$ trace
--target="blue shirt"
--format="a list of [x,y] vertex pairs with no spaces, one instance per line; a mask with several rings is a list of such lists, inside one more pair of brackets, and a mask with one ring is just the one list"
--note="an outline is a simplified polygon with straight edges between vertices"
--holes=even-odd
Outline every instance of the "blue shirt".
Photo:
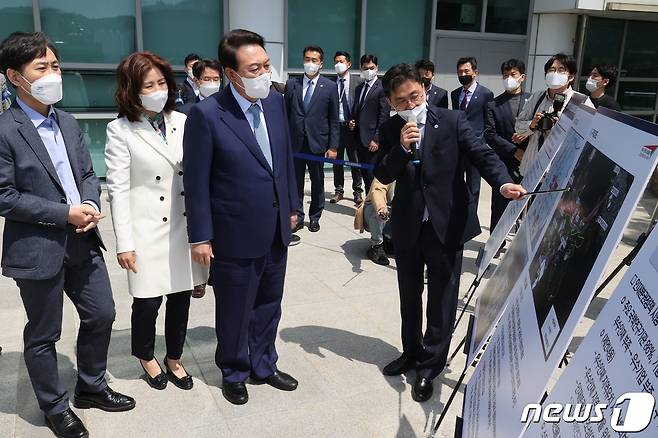
[[[58,125],[57,115],[51,105],[47,118],[30,107],[17,97],[16,100],[18,104],[32,122],[37,130],[40,137],[48,153],[66,195],[68,205],[76,205],[81,203],[81,198],[74,177],[61,131]],[[99,208],[92,202],[88,202],[97,209]]]

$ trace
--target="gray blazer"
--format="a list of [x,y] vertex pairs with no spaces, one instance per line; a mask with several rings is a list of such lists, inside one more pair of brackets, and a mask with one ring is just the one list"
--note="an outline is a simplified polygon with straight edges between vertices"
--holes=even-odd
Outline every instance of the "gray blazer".
[[[3,276],[19,279],[42,280],[54,277],[63,266],[67,238],[69,229],[68,220],[69,206],[66,202],[66,196],[49,155],[34,125],[15,101],[10,109],[0,116],[0,215],[6,219],[4,229],[1,267]],[[100,207],[100,183],[93,170],[91,158],[76,120],[70,114],[56,109],[60,129],[65,143],[74,177],[82,201],[92,201]],[[100,246],[105,249],[99,233],[95,227],[94,232]]]

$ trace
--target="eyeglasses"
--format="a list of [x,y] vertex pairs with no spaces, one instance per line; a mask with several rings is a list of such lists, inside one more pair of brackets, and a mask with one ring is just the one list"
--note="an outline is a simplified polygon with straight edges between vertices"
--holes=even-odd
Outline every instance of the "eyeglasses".
[[414,92],[408,97],[400,97],[395,99],[395,107],[401,107],[408,104],[417,105],[421,104],[424,98],[423,93]]

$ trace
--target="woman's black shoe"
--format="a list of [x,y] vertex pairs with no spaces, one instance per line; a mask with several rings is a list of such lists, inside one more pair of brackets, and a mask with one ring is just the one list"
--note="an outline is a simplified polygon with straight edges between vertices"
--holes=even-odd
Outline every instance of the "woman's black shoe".
[[193,387],[193,377],[186,372],[186,376],[179,378],[170,370],[167,361],[167,357],[165,357],[164,362],[166,370],[167,377],[171,380],[174,385],[181,389],[186,390],[191,390]]
[[141,366],[145,373],[145,379],[149,385],[153,388],[159,390],[163,390],[166,388],[168,380],[167,377],[160,367],[161,372],[155,377],[151,377],[145,368],[141,360],[139,360]]

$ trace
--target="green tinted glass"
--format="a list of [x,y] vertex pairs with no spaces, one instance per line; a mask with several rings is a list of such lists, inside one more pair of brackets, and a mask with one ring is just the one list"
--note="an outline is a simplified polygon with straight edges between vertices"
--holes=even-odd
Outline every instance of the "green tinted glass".
[[106,125],[114,119],[77,119],[85,142],[90,152],[95,173],[99,178],[104,178],[106,174],[106,168],[104,158],[104,151],[106,140]]
[[525,35],[527,31],[527,25],[529,6],[530,0],[488,0],[487,5],[487,9],[485,31],[495,33],[518,34]]
[[114,100],[114,95],[116,87],[115,72],[93,72],[63,71],[63,100],[57,104],[57,107],[70,111],[97,111],[101,110],[110,111],[116,111],[116,106]]
[[624,53],[623,66],[623,72],[625,76],[632,77],[658,77],[658,46],[656,46],[656,40],[658,40],[658,23],[652,22],[629,21]]
[[0,9],[0,42],[12,33],[17,31],[30,32],[34,30],[33,25],[32,0],[3,0]]
[[183,65],[185,56],[192,51],[204,58],[217,58],[217,45],[222,36],[223,20],[223,8],[221,0],[142,0],[142,16],[144,49],[153,52],[166,59],[173,65]]
[[319,45],[325,53],[324,69],[333,69],[333,56],[336,51],[346,51],[350,53],[355,68],[357,68],[359,54],[360,26],[360,8],[361,0],[338,0],[330,2],[311,3],[303,0],[288,0],[288,68],[303,68],[303,49],[308,45]]
[[596,65],[604,63],[617,65],[619,61],[619,56],[623,36],[624,20],[600,19],[602,18],[589,17],[587,25],[587,34],[585,44],[581,74],[584,76],[589,74],[592,68]]
[[658,87],[658,83],[636,82],[620,82],[619,85],[618,100],[621,106],[624,111],[654,111],[656,102]]
[[395,64],[402,62],[413,63],[417,60],[424,57],[429,50],[427,45],[429,41],[428,32],[429,24],[425,18],[431,16],[431,2],[426,0],[409,0],[402,2],[398,0],[380,0],[367,8],[367,19],[366,52],[376,54],[379,59],[379,70],[383,71]]
[[437,17],[436,28],[444,30],[454,30],[480,32],[481,28],[482,10],[482,6],[483,0],[439,0],[437,8]]
[[135,0],[115,0],[102,2],[92,1],[66,0],[40,0],[40,14],[43,31],[53,40],[58,48],[63,62],[98,63],[118,63],[121,59],[135,50]]

